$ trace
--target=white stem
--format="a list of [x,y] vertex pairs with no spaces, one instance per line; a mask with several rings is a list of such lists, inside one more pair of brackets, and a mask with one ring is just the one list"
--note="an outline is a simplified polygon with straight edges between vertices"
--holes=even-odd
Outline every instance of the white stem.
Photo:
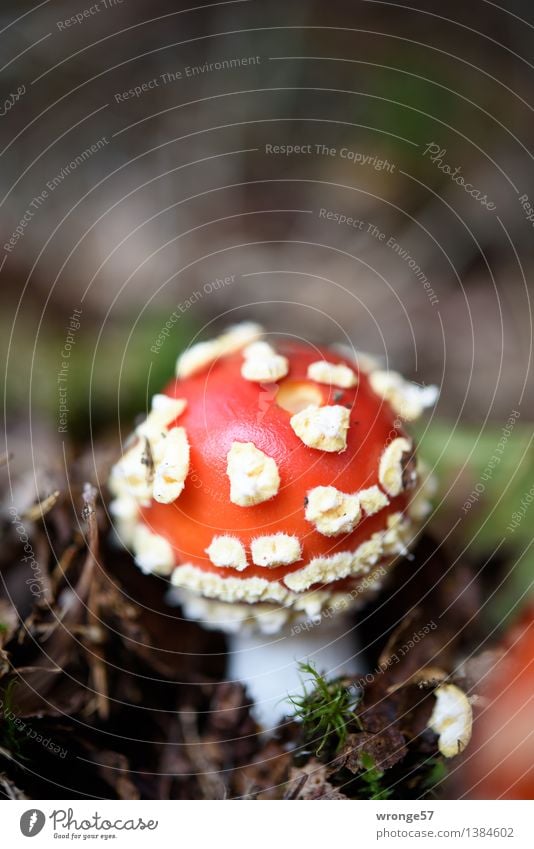
[[266,732],[275,727],[284,716],[292,713],[291,705],[288,701],[288,695],[302,694],[302,674],[298,663],[311,662],[319,672],[329,678],[335,678],[345,674],[354,676],[365,673],[363,658],[357,639],[352,619],[341,614],[297,633],[296,628],[286,630],[272,636],[244,632],[227,635],[229,656],[228,678],[245,683],[249,696],[255,701],[254,716]]

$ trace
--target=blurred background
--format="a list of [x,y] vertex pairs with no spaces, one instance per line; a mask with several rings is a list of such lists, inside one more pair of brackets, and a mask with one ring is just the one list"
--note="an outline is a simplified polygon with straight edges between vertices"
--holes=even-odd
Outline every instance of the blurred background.
[[436,383],[442,388],[438,407],[419,430],[420,451],[438,474],[439,492],[431,527],[461,554],[479,565],[482,582],[490,569],[492,592],[481,613],[490,624],[505,621],[530,591],[534,561],[531,544],[534,462],[531,445],[534,404],[531,376],[534,173],[532,166],[533,120],[532,7],[526,0],[437,3],[417,0],[408,5],[380,0],[298,0],[292,2],[249,0],[194,4],[113,0],[25,3],[3,0],[0,19],[3,54],[0,135],[2,217],[0,342],[5,363],[6,452],[10,455],[8,502],[27,503],[63,486],[77,462],[91,480],[99,480],[148,397],[172,375],[176,356],[189,343],[246,317],[260,320],[269,330],[322,342],[350,342],[420,383]]

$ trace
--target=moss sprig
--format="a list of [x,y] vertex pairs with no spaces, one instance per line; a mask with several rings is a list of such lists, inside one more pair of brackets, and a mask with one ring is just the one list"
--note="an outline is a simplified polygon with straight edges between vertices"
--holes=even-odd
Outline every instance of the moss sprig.
[[309,676],[303,683],[304,694],[300,695],[290,695],[289,700],[293,707],[296,720],[302,725],[305,738],[309,745],[314,745],[316,757],[331,747],[337,752],[347,740],[349,723],[356,721],[354,710],[360,696],[359,691],[355,694],[344,684],[342,678],[328,682],[310,662],[299,663],[301,674]]

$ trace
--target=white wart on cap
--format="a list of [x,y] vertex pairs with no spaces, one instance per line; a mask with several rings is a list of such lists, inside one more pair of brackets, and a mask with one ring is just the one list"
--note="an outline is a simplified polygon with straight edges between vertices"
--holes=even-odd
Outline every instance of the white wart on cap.
[[326,405],[321,407],[314,405],[310,405],[290,418],[290,425],[295,433],[305,445],[318,450],[339,453],[347,449],[347,432],[349,428],[350,411],[346,407],[338,405]]
[[384,450],[380,459],[379,468],[379,481],[381,485],[388,494],[393,497],[398,495],[403,491],[404,485],[404,476],[406,461],[411,456],[413,449],[412,443],[407,439],[403,437],[397,437]]
[[262,341],[257,341],[247,346],[243,351],[244,360],[241,370],[241,375],[247,380],[260,383],[270,383],[278,381],[287,375],[289,370],[289,364],[288,359],[284,356],[277,354],[273,347],[267,343]]
[[398,372],[377,369],[370,372],[369,377],[370,384],[375,393],[390,403],[391,407],[400,417],[407,421],[413,421],[419,418],[425,409],[434,405],[439,395],[439,389],[434,385],[422,386],[404,379]]
[[220,535],[213,538],[211,544],[206,550],[211,562],[217,567],[228,568],[233,568],[239,571],[246,569],[247,565],[246,551],[241,541],[236,537],[229,535]]
[[263,329],[260,325],[253,322],[245,322],[230,327],[226,332],[212,340],[196,343],[181,354],[177,361],[176,368],[176,377],[183,379],[189,377],[206,368],[220,358],[236,352],[261,337],[263,333]]
[[255,565],[271,568],[291,564],[297,561],[301,558],[301,546],[298,537],[280,532],[273,535],[267,535],[259,537],[253,540],[251,544],[252,559]]
[[357,377],[354,371],[349,367],[343,364],[335,364],[322,360],[309,364],[307,371],[307,377],[319,383],[335,386],[341,388],[353,388],[357,383]]
[[227,455],[227,474],[230,480],[230,501],[238,506],[248,507],[261,503],[273,497],[277,494],[280,484],[280,476],[275,460],[269,457],[251,442],[240,442],[234,441]]

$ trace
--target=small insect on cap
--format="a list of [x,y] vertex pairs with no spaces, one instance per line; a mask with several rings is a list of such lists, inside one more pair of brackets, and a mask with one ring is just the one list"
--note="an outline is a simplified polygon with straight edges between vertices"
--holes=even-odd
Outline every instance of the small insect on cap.
[[[358,359],[299,342],[267,340],[258,324],[244,322],[214,339],[191,346],[178,360],[175,379],[154,399],[146,420],[137,427],[132,443],[112,470],[109,487],[115,497],[110,506],[121,539],[132,548],[141,570],[168,576],[195,613],[209,619],[210,605],[200,604],[200,598],[226,603],[226,612],[238,621],[237,604],[244,617],[271,612],[277,628],[294,612],[317,615],[335,599],[356,599],[367,585],[376,587],[379,578],[398,555],[406,552],[418,524],[429,510],[411,440],[400,421],[412,420],[437,398],[435,389],[404,382],[399,374],[359,368]],[[220,603],[211,607],[220,614]]]

